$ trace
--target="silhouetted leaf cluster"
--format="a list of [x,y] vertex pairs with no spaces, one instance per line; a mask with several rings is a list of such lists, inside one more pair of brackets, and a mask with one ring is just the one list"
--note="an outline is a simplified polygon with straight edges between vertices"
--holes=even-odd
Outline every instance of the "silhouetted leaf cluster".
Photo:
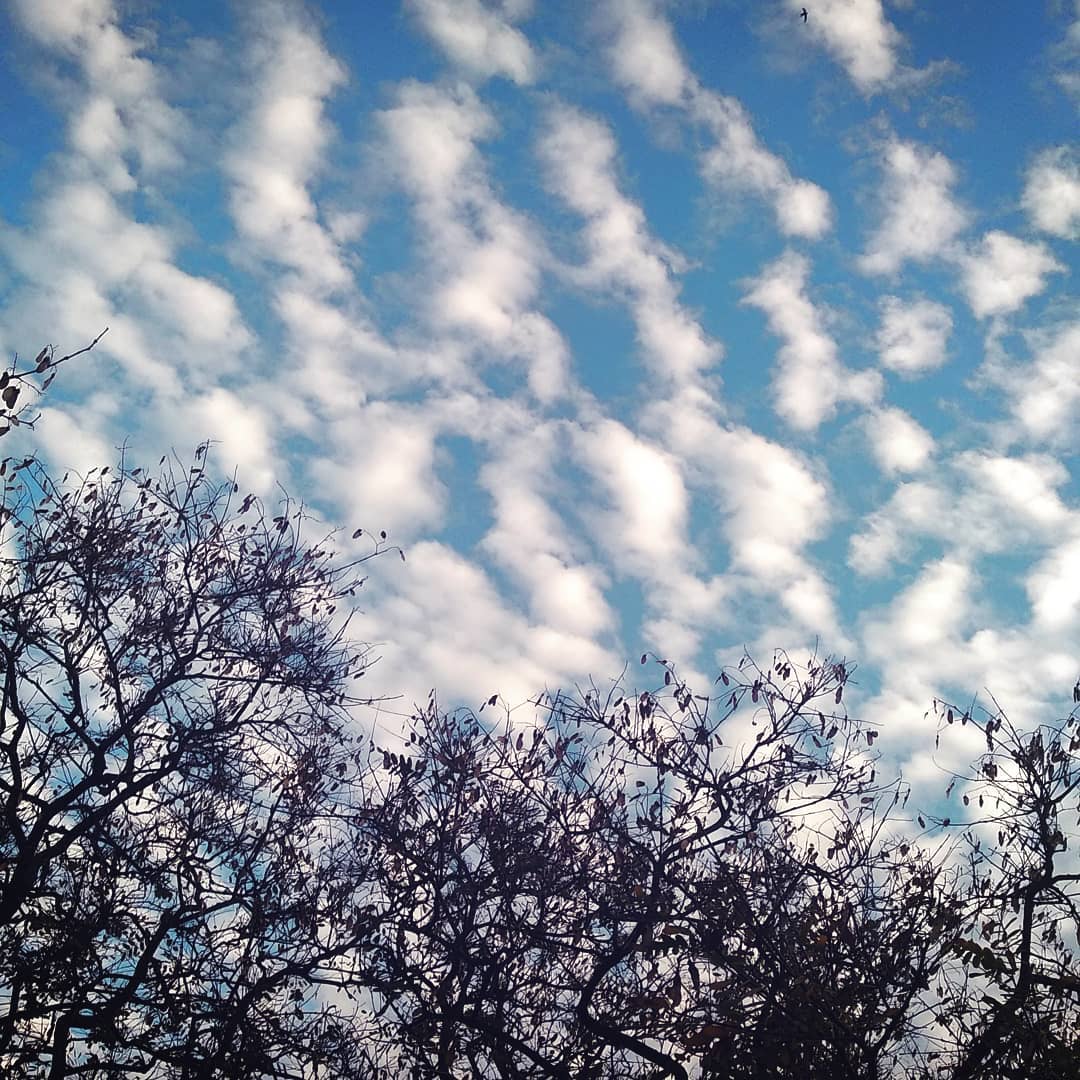
[[[1047,1080],[1080,1076],[1076,818],[1080,785],[1078,714],[1028,731],[1002,713],[935,702],[941,728],[978,748],[967,773],[951,776],[936,814],[908,810],[909,789],[878,778],[873,729],[843,707],[852,667],[840,660],[779,654],[763,669],[746,656],[700,695],[663,659],[655,688],[553,694],[495,719],[496,692],[476,711],[443,712],[434,695],[396,732],[360,740],[364,702],[349,692],[371,658],[347,633],[361,563],[388,550],[385,532],[358,560],[341,561],[328,538],[306,541],[303,509],[287,500],[269,517],[257,497],[208,479],[204,445],[190,467],[101,469],[56,483],[33,457],[0,464],[0,1075],[17,1077],[280,1078],[680,1078]],[[19,402],[9,374],[0,391],[9,413]]]

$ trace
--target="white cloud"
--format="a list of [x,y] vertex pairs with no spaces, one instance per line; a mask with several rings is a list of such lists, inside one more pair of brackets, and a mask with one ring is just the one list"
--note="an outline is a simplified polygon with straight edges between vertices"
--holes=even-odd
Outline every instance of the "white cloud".
[[401,695],[401,700],[387,707],[397,713],[408,713],[413,702],[424,702],[431,687],[437,688],[443,704],[466,702],[478,707],[480,698],[499,692],[512,707],[547,689],[563,688],[595,676],[599,679],[616,676],[623,663],[588,638],[532,622],[501,597],[487,573],[446,546],[426,540],[409,547],[406,564],[394,563],[393,572],[374,563],[364,599],[366,605],[355,622],[355,630],[364,640],[378,642],[379,660],[364,679],[364,692]]
[[963,259],[963,286],[970,306],[977,317],[1008,314],[1017,310],[1029,299],[1043,291],[1048,274],[1065,270],[1042,244],[1029,243],[1000,231],[990,231],[984,235],[980,245]]
[[639,340],[653,367],[676,380],[693,379],[718,361],[722,350],[678,303],[678,288],[671,278],[680,261],[677,255],[650,234],[643,210],[620,192],[615,173],[616,144],[609,128],[596,120],[569,108],[555,108],[549,113],[548,126],[538,146],[548,186],[586,220],[584,238],[589,258],[584,274],[585,282],[628,293]]
[[1080,0],[1073,0],[1073,14],[1062,39],[1052,50],[1052,58],[1054,62],[1054,79],[1065,93],[1080,106],[1080,71],[1076,62],[1080,59]]
[[813,182],[793,178],[785,162],[762,146],[742,105],[732,98],[697,89],[692,100],[692,115],[711,131],[716,143],[701,154],[700,161],[703,178],[712,185],[737,192],[748,191],[772,200],[782,234],[816,239],[828,231],[832,223],[831,205],[827,193]]
[[346,81],[344,67],[328,53],[323,44],[282,5],[263,5],[257,22],[253,20],[248,45],[248,108],[234,127],[224,167],[232,183],[230,195],[233,217],[242,239],[263,259],[275,262],[301,275],[312,289],[331,290],[347,287],[352,279],[339,246],[322,223],[308,187],[317,174],[333,131],[324,114],[326,99]]
[[742,302],[759,308],[767,315],[771,331],[784,340],[773,381],[774,404],[778,414],[798,430],[811,431],[833,416],[840,402],[851,401],[866,405],[878,400],[882,389],[881,375],[875,371],[852,372],[839,361],[836,344],[826,332],[820,315],[805,292],[810,264],[804,256],[790,252],[771,264],[752,283]]
[[733,630],[746,642],[750,633],[746,621],[731,622],[748,602],[748,616],[758,628],[766,624],[777,633],[771,644],[819,635],[842,651],[848,642],[840,627],[827,582],[805,553],[805,548],[825,534],[832,515],[828,485],[801,455],[744,427],[720,425],[709,412],[715,411],[697,389],[651,407],[648,423],[682,462],[705,498],[717,508],[709,513],[728,548],[728,564],[723,575],[698,592],[715,600],[711,621]]
[[800,549],[822,535],[829,516],[827,488],[793,452],[746,429],[736,428],[724,432],[721,440],[712,447],[710,456],[725,469],[715,477],[722,489],[719,495],[728,512],[721,525],[731,545],[734,566],[766,579],[772,575],[796,576],[804,570]]
[[913,377],[942,365],[947,360],[947,342],[952,329],[952,317],[948,308],[941,304],[924,299],[906,303],[897,296],[884,296],[880,302],[881,320],[876,339],[876,343],[882,365],[907,377]]
[[569,389],[569,354],[561,335],[548,318],[532,307],[537,298],[545,252],[530,221],[501,202],[492,189],[475,143],[494,132],[493,118],[466,86],[451,91],[409,82],[398,89],[396,105],[378,115],[392,167],[413,198],[431,258],[427,313],[435,328],[451,334],[495,362],[510,358],[524,360],[530,389],[540,401],[551,402]]
[[884,573],[895,561],[906,558],[920,538],[934,538],[964,563],[985,555],[1045,545],[1055,540],[1070,515],[1057,489],[1068,481],[1068,473],[1057,459],[1044,455],[1010,456],[989,451],[966,450],[944,461],[925,479],[901,484],[884,506],[867,516],[863,528],[851,537],[848,564],[860,574],[875,576]]
[[828,194],[816,184],[792,176],[785,162],[760,144],[745,109],[735,98],[719,95],[703,87],[685,64],[671,26],[650,0],[609,0],[601,9],[599,23],[607,41],[606,53],[616,82],[628,93],[631,103],[640,110],[661,106],[682,108],[691,121],[705,128],[715,142],[699,156],[701,174],[709,184],[727,192],[752,193],[772,201],[780,230],[786,235],[818,238],[830,229],[832,216]]
[[215,461],[227,469],[236,469],[238,482],[257,494],[265,495],[271,492],[279,470],[265,410],[257,404],[221,387],[215,387],[193,400],[187,434],[190,438],[190,431],[213,433],[216,446],[214,451]]
[[[313,432],[318,420],[331,419],[351,424],[355,418],[355,407],[378,395],[388,393],[406,383],[429,374],[423,357],[395,348],[383,339],[355,297],[328,299],[286,280],[279,285],[272,306],[289,333],[291,367],[287,384],[282,378],[277,410],[289,427]],[[314,402],[317,413],[308,408]]]
[[62,87],[61,104],[68,107],[68,146],[54,161],[47,183],[42,184],[26,227],[0,230],[0,249],[23,280],[5,312],[10,332],[22,339],[47,327],[50,339],[75,349],[109,326],[110,332],[88,363],[74,366],[66,381],[73,387],[92,386],[97,380],[89,373],[112,357],[121,363],[120,379],[126,374],[154,392],[155,398],[126,418],[133,444],[138,444],[140,419],[150,417],[165,399],[174,414],[188,407],[182,388],[238,371],[238,360],[253,340],[233,297],[222,285],[179,268],[179,241],[171,229],[137,220],[129,206],[131,195],[184,163],[179,148],[188,127],[185,117],[164,99],[158,69],[141,54],[145,38],[130,36],[121,29],[114,6],[101,0],[74,0],[69,4],[18,3],[14,10],[23,27],[46,52],[36,62],[46,66],[58,56],[63,61],[53,85]]
[[347,520],[361,522],[371,530],[385,529],[403,543],[440,524],[446,507],[447,491],[435,472],[436,455],[435,442],[443,423],[433,410],[394,403],[377,401],[353,410],[349,418],[336,424],[331,452],[312,461],[311,473],[323,498],[341,509]]
[[28,228],[0,232],[0,249],[25,279],[27,298],[14,305],[14,322],[48,327],[51,340],[83,344],[109,325],[110,332],[100,345],[100,353],[116,357],[132,377],[168,396],[179,392],[182,379],[237,371],[238,358],[252,341],[232,295],[216,283],[190,274],[175,266],[176,240],[165,228],[132,220],[105,185],[88,179],[68,179],[62,172],[55,185],[44,192]]
[[874,457],[885,473],[910,472],[918,471],[925,465],[934,451],[934,441],[931,435],[907,413],[900,409],[891,407],[885,407],[869,412],[863,422]]
[[900,485],[883,508],[869,515],[862,529],[850,538],[848,563],[859,575],[878,576],[889,570],[895,561],[905,556],[913,535],[934,532],[934,523],[943,518],[947,508],[947,495],[935,484],[924,481],[911,481]]
[[80,475],[111,461],[115,458],[114,442],[102,433],[108,428],[113,417],[109,404],[100,400],[80,401],[77,406],[67,408],[52,406],[41,411],[41,419],[32,436],[45,459],[58,469],[71,469]]
[[971,591],[975,582],[970,567],[957,560],[947,558],[927,565],[913,584],[897,596],[884,617],[868,619],[863,634],[863,640],[870,656],[876,660],[888,662],[913,653],[920,654],[952,644],[966,625],[972,612]]
[[1048,149],[1039,154],[1027,170],[1022,205],[1036,228],[1064,239],[1080,239],[1080,162],[1069,147],[1061,146]]
[[502,75],[521,85],[529,84],[534,80],[536,72],[536,58],[528,41],[522,32],[512,25],[511,16],[519,13],[520,5],[502,5],[503,11],[496,10],[479,0],[409,0],[409,5],[424,30],[453,61],[470,73],[485,78]]
[[596,530],[613,554],[616,566],[645,578],[666,578],[685,561],[685,534],[689,503],[678,461],[669,453],[637,436],[617,421],[606,419],[576,433],[575,445],[582,462],[604,491],[611,506],[610,512],[601,512]]
[[606,54],[617,82],[629,91],[633,103],[639,107],[659,105],[678,105],[693,85],[693,79],[686,67],[675,39],[671,24],[659,15],[650,0],[612,0],[599,10],[608,39]]
[[72,145],[86,165],[114,192],[131,191],[137,186],[129,158],[133,158],[144,173],[175,169],[183,163],[178,145],[186,131],[184,116],[161,97],[154,65],[140,55],[141,45],[122,31],[113,4],[107,0],[73,0],[63,3],[43,3],[36,0],[15,0],[14,11],[25,29],[41,44],[76,61],[84,83],[74,97],[75,107],[69,121]]
[[793,452],[742,428],[729,429],[711,449],[716,471],[717,496],[726,513],[721,526],[732,552],[732,569],[745,572],[752,578],[754,590],[773,595],[804,632],[823,634],[837,648],[844,648],[845,637],[840,629],[828,585],[802,552],[804,547],[823,535],[830,515],[827,488]]
[[1074,638],[1080,631],[1080,521],[1073,521],[1073,534],[1057,546],[1029,572],[1025,584],[1031,606],[1034,624],[1042,631],[1057,635],[1069,632]]
[[489,428],[488,451],[491,457],[480,470],[479,481],[491,497],[493,522],[480,546],[527,589],[531,613],[537,621],[558,631],[593,638],[611,629],[615,618],[604,596],[607,575],[585,560],[582,543],[574,537],[569,523],[551,505],[559,489],[558,479],[564,460],[566,437],[562,423],[539,424],[510,410],[500,423]]
[[908,260],[923,262],[950,256],[957,236],[968,224],[968,214],[955,200],[951,191],[956,179],[955,169],[944,155],[894,137],[882,148],[881,161],[884,174],[879,197],[881,208],[880,221],[860,261],[863,271],[874,274],[893,274]]
[[[988,687],[1016,724],[1022,727],[1058,711],[1061,693],[1075,680],[1075,650],[1080,641],[1080,563],[1076,546],[1077,524],[1066,527],[1067,537],[1028,575],[1024,583],[1031,603],[1031,621],[1024,623],[1010,618],[1009,629],[998,629],[992,584],[985,584],[969,561],[953,553],[923,566],[913,584],[862,620],[862,654],[881,670],[883,691],[863,708],[864,716],[884,724],[884,741],[911,747],[914,756],[904,764],[905,775],[932,780],[937,772],[924,745],[938,725],[935,717],[920,717],[933,696],[963,696],[966,703],[973,688]],[[948,755],[959,751],[963,760],[978,748],[947,748],[943,741],[940,765],[948,766]]]
[[[886,17],[881,0],[815,0],[814,5],[805,5],[811,10],[806,25],[797,27],[799,32],[822,42],[827,50],[846,71],[853,82],[865,94],[883,88],[899,70],[898,52],[903,43],[903,37]],[[787,8],[793,17],[805,6],[802,0],[787,0]]]
[[1055,329],[1029,334],[1034,353],[1032,364],[1008,366],[995,376],[1008,392],[1011,411],[1025,438],[1063,445],[1072,448],[1080,431],[1077,415],[1080,408],[1080,381],[1077,358],[1080,354],[1080,321],[1074,321]]

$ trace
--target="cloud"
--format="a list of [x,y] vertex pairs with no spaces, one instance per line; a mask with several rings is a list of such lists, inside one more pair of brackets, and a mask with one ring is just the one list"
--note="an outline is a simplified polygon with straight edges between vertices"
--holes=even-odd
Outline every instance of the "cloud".
[[880,220],[858,265],[868,274],[893,274],[907,261],[925,262],[950,256],[957,236],[968,225],[969,215],[955,200],[951,191],[956,179],[955,169],[944,155],[893,137],[884,146],[881,153],[881,164],[884,174],[879,196],[881,209]]
[[[827,487],[801,459],[787,448],[742,428],[731,428],[710,449],[716,470],[717,495],[726,512],[721,527],[731,549],[733,571],[747,573],[753,583],[753,591],[773,596],[796,622],[796,632],[822,633],[834,648],[844,649],[846,638],[840,629],[827,582],[802,552],[806,546],[824,534],[830,513]],[[789,640],[788,633],[777,640]]]
[[179,146],[187,132],[183,115],[162,98],[154,65],[140,54],[141,44],[121,30],[113,4],[107,0],[75,0],[60,4],[15,0],[14,11],[23,28],[41,45],[75,62],[80,72],[81,84],[72,94],[73,110],[69,120],[70,141],[81,161],[113,192],[132,192],[137,186],[132,167],[149,174],[177,169],[183,161]]
[[1065,239],[1080,240],[1080,162],[1069,147],[1062,146],[1046,149],[1036,157],[1026,173],[1022,205],[1035,227],[1043,231]]
[[875,459],[884,472],[891,474],[901,472],[914,472],[924,467],[933,453],[935,444],[931,435],[907,413],[900,409],[892,407],[883,407],[869,412],[864,419],[863,425]]
[[772,383],[775,409],[780,416],[798,430],[812,431],[834,415],[840,402],[850,401],[865,405],[876,401],[882,390],[881,375],[875,371],[852,372],[841,364],[835,342],[825,331],[822,319],[806,292],[809,264],[805,256],[788,252],[749,283],[743,302],[759,308],[766,314],[771,331],[785,341],[778,355],[778,364]]
[[931,649],[940,648],[953,642],[966,625],[972,612],[971,593],[975,579],[969,566],[953,558],[946,558],[929,564],[923,568],[915,582],[896,597],[885,616],[868,618],[863,634],[863,641],[870,656],[877,660],[889,662],[911,654],[924,654]]
[[901,298],[887,294],[880,301],[881,321],[875,338],[881,365],[906,377],[913,377],[945,364],[947,357],[947,342],[953,326],[950,310],[942,304],[923,299],[905,303]]
[[[936,727],[936,720],[920,716],[933,696],[950,696],[968,701],[973,687],[988,687],[1016,724],[1023,728],[1060,708],[1060,690],[1075,680],[1075,649],[1080,639],[1080,569],[1077,559],[1075,522],[1070,537],[1060,544],[1026,577],[1025,587],[1032,605],[1030,622],[1010,619],[1007,630],[994,626],[1000,617],[993,607],[993,586],[985,583],[969,561],[951,554],[923,565],[914,582],[885,605],[865,615],[862,626],[863,655],[881,671],[882,691],[861,710],[868,719],[885,723],[885,745],[907,746],[912,755],[903,765],[905,775],[932,780],[947,763],[945,746],[937,769],[925,744]],[[962,761],[978,750],[976,745],[959,754]]]
[[[725,602],[730,594],[730,583],[722,574],[701,576],[702,554],[687,538],[691,500],[684,476],[684,463],[675,453],[612,419],[596,418],[573,429],[573,457],[585,470],[595,492],[584,520],[593,539],[609,558],[616,576],[641,582],[646,610],[637,631],[643,644],[692,666],[707,632],[727,620]],[[701,686],[706,680],[690,667],[683,668],[682,675]]]
[[[905,40],[886,17],[881,0],[817,0],[811,7],[806,26],[797,28],[815,40],[821,41],[826,49],[845,70],[858,89],[866,95],[880,89],[893,79],[899,69],[897,54]],[[794,16],[804,7],[802,0],[787,0],[788,11]]]
[[1065,270],[1043,245],[1026,242],[1001,231],[991,231],[985,234],[979,246],[963,258],[963,287],[973,313],[980,318],[1011,313],[1019,309],[1026,301],[1044,290],[1048,274]]
[[632,103],[638,108],[659,105],[679,105],[694,86],[694,80],[683,60],[670,23],[658,14],[650,0],[626,0],[620,3],[610,2],[600,9],[601,25],[608,39],[606,55],[617,83],[630,93]]
[[647,421],[693,478],[695,490],[714,507],[709,516],[728,548],[728,566],[708,585],[707,595],[717,600],[710,619],[748,641],[752,626],[777,632],[773,641],[810,640],[818,634],[842,651],[848,644],[836,614],[829,585],[804,550],[825,535],[832,516],[830,492],[824,477],[800,454],[745,427],[720,424],[711,413],[716,411],[696,388],[671,400],[653,404]]
[[616,567],[640,577],[652,579],[662,578],[679,569],[686,559],[685,536],[689,503],[678,460],[662,449],[641,438],[617,421],[605,419],[577,431],[574,442],[578,457],[604,493],[611,508],[596,524],[596,530],[613,554]]
[[434,328],[450,334],[490,361],[523,360],[530,389],[539,401],[550,402],[569,390],[569,353],[560,333],[546,316],[532,307],[538,296],[545,251],[530,221],[498,200],[476,148],[477,141],[494,133],[494,119],[468,87],[446,90],[409,81],[398,89],[394,106],[378,115],[390,167],[412,197],[430,258],[426,313]]
[[448,493],[436,474],[436,439],[444,425],[437,410],[392,402],[376,401],[352,410],[348,420],[335,425],[333,452],[318,456],[309,467],[322,499],[339,508],[346,520],[361,522],[371,530],[385,529],[402,543],[441,525]]
[[[15,333],[36,334],[45,326],[51,339],[78,348],[107,326],[111,331],[99,346],[100,354],[115,357],[127,375],[162,395],[178,396],[185,381],[195,382],[209,374],[236,374],[240,357],[253,340],[233,296],[221,285],[177,267],[178,242],[167,228],[134,220],[119,199],[103,182],[83,177],[78,158],[61,160],[54,181],[44,188],[27,227],[0,229],[0,249],[23,280],[9,308],[9,324]],[[77,365],[71,377],[82,379]]]
[[1080,57],[1080,0],[1073,0],[1073,14],[1062,39],[1051,51],[1054,73],[1053,78],[1064,92],[1080,106],[1080,71],[1077,66],[1077,62]]
[[483,570],[440,542],[425,541],[410,546],[405,564],[395,563],[392,573],[375,563],[364,599],[366,605],[355,621],[355,632],[365,640],[378,642],[379,660],[364,680],[365,692],[401,695],[400,701],[388,703],[393,728],[397,727],[394,716],[409,712],[413,702],[424,702],[430,688],[437,687],[442,703],[480,705],[479,699],[498,692],[514,707],[548,688],[553,690],[584,682],[592,675],[600,679],[617,676],[623,662],[588,638],[534,623],[501,597],[491,578]]
[[[187,128],[185,117],[163,98],[158,69],[141,54],[142,43],[122,31],[113,5],[102,0],[74,0],[69,4],[16,3],[14,12],[21,25],[44,52],[35,61],[42,65],[61,60],[61,104],[68,106],[68,145],[55,159],[24,227],[0,226],[0,250],[22,281],[9,295],[5,321],[16,340],[34,337],[46,326],[50,339],[77,348],[109,325],[111,333],[98,345],[94,367],[110,356],[121,363],[121,372],[182,408],[181,387],[204,380],[209,372],[233,375],[252,337],[230,292],[213,280],[186,272],[178,265],[180,244],[173,230],[137,219],[130,205],[132,196],[184,162],[179,149]],[[91,384],[90,364],[75,365],[65,385],[75,388]],[[127,417],[130,427],[139,428],[135,415]],[[101,434],[86,430],[90,440]]]
[[409,0],[408,5],[422,28],[447,55],[450,59],[471,74],[485,79],[501,75],[522,86],[534,81],[537,65],[535,55],[527,39],[512,23],[513,18],[527,13],[528,5],[503,3],[501,12],[479,0]]
[[566,433],[562,422],[540,424],[520,416],[516,422],[510,419],[511,409],[504,420],[513,426],[511,431],[492,431],[488,444],[489,459],[480,470],[479,481],[491,498],[493,523],[481,542],[481,548],[527,589],[529,608],[535,620],[560,632],[594,638],[611,630],[615,617],[604,596],[607,574],[586,562],[583,543],[574,536],[569,522],[553,506],[566,463]]
[[192,401],[190,426],[196,431],[213,433],[216,445],[215,460],[228,469],[236,468],[238,478],[248,490],[264,495],[271,490],[279,470],[266,413],[258,404],[222,387],[214,387]]
[[1006,391],[1007,406],[1022,439],[1073,448],[1080,431],[1080,380],[1077,376],[1077,358],[1080,354],[1080,321],[1073,321],[1031,332],[1025,335],[1033,353],[1031,363],[1014,363],[1004,359],[990,366],[989,377]]
[[1073,519],[1072,534],[1055,547],[1026,575],[1025,586],[1031,607],[1034,624],[1043,632],[1056,635],[1068,633],[1075,638],[1080,632],[1080,520]]
[[348,286],[352,278],[338,243],[322,223],[308,188],[319,170],[333,131],[325,115],[325,101],[347,79],[344,68],[286,6],[266,3],[252,24],[247,53],[248,79],[247,108],[233,129],[224,168],[231,182],[230,201],[233,218],[242,240],[262,258],[301,275],[311,290],[339,290]]
[[692,102],[692,115],[710,130],[716,143],[701,153],[700,168],[705,181],[722,190],[753,193],[773,201],[778,226],[784,235],[818,239],[832,227],[832,213],[829,197],[823,189],[810,181],[794,178],[783,160],[763,147],[757,138],[744,108],[736,100],[697,89]]
[[750,193],[772,201],[780,230],[786,235],[819,238],[832,226],[831,204],[825,191],[811,182],[793,177],[785,162],[760,144],[744,107],[735,98],[719,95],[703,87],[684,62],[671,26],[650,0],[610,0],[600,8],[598,23],[606,42],[605,52],[616,83],[626,91],[633,106],[639,109],[674,107],[683,110],[691,122],[707,130],[714,142],[699,155],[700,172],[708,184],[728,193]]
[[584,242],[589,257],[582,276],[582,282],[627,294],[641,346],[654,369],[676,380],[694,379],[719,361],[722,349],[678,303],[678,289],[672,277],[682,260],[650,233],[642,208],[625,197],[619,189],[615,172],[616,145],[610,130],[600,122],[576,110],[558,106],[551,110],[538,149],[545,168],[546,185],[585,220]]
[[861,575],[879,576],[915,552],[919,541],[928,537],[946,546],[948,551],[967,564],[982,556],[1043,546],[1056,540],[1070,513],[1057,490],[1068,482],[1068,472],[1054,457],[1038,454],[1012,456],[987,450],[965,450],[943,461],[925,478],[901,484],[882,507],[868,515],[862,529],[850,538],[848,564]]

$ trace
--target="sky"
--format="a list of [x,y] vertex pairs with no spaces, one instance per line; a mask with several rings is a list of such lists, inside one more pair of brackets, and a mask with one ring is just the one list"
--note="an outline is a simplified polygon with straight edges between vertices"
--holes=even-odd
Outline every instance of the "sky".
[[[355,630],[380,656],[366,683],[387,726],[435,687],[443,705],[520,704],[543,690],[608,684],[644,652],[673,661],[698,693],[746,649],[765,664],[776,648],[846,657],[859,667],[845,702],[882,730],[878,747],[914,781],[937,779],[931,698],[999,700],[1020,723],[1061,715],[1080,672],[1080,314],[1076,279],[1080,215],[1080,0],[804,0],[734,0],[354,0],[316,4],[273,0],[0,0],[0,346],[8,360],[51,343],[66,353],[110,329],[92,354],[64,366],[31,439],[55,468],[115,464],[118,447],[145,464],[213,438],[215,467],[272,503],[282,487],[340,533],[341,552],[359,554],[379,529],[407,554],[371,562]],[[630,666],[629,685],[656,684],[656,668]]]

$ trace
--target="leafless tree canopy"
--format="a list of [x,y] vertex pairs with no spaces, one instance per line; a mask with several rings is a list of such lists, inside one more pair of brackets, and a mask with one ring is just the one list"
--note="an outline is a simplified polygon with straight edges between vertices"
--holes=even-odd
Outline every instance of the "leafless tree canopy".
[[0,678],[0,1075],[23,1078],[417,1078],[887,1080],[1054,1080],[1080,1076],[1077,823],[1080,765],[1077,711],[1033,731],[1016,729],[1004,714],[935,702],[942,732],[976,733],[980,751],[967,774],[948,778],[935,816],[910,808],[904,784],[879,778],[874,729],[847,714],[843,696],[854,669],[840,660],[779,654],[761,668],[748,658],[701,694],[662,659],[642,671],[663,673],[650,690],[589,690],[540,697],[531,712],[501,710],[497,693],[478,712],[441,710],[434,695],[384,746],[368,740],[357,685],[371,657],[347,632],[363,562],[387,549],[380,540],[358,562],[342,562],[328,538],[312,544],[302,508],[284,499],[276,515],[234,486],[210,481],[201,446],[190,469],[163,460],[153,475],[126,465],[56,482],[34,458],[0,464]]
[[367,854],[340,826],[355,801],[361,760],[345,723],[353,676],[364,672],[365,655],[347,647],[337,607],[359,586],[355,566],[336,564],[325,546],[303,541],[299,509],[286,504],[271,522],[253,499],[207,481],[200,453],[189,473],[94,472],[80,483],[54,484],[34,460],[14,467],[4,512],[7,544],[0,565],[0,659],[4,680],[0,716],[2,843],[0,850],[0,1060],[7,1076],[293,1076],[350,1057],[353,1033],[337,1008],[309,1009],[321,977],[348,981],[355,933],[345,929],[344,911]]

